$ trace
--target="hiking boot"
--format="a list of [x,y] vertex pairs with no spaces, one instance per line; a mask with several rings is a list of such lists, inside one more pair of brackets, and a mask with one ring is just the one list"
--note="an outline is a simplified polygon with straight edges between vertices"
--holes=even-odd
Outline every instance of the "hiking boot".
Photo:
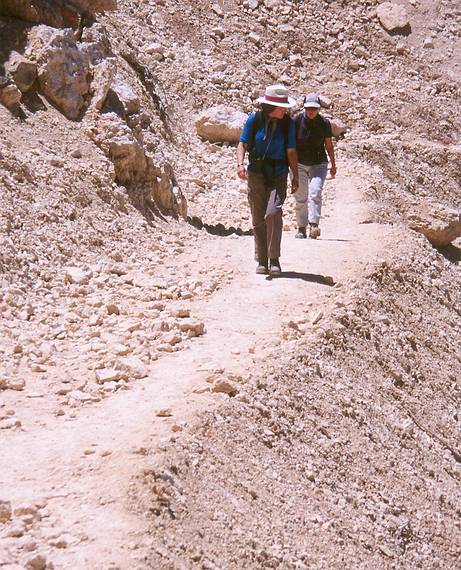
[[298,231],[295,236],[295,238],[301,239],[305,239],[307,237],[306,234],[306,227],[300,227],[299,226]]
[[309,225],[309,236],[311,239],[315,239],[319,237],[321,233],[320,229],[318,225],[319,224],[313,224],[313,223]]
[[278,258],[272,258],[270,259],[269,270],[269,274],[272,276],[279,276],[281,273],[281,269],[280,265],[279,260]]
[[259,261],[256,269],[256,274],[267,274],[268,272],[268,265],[267,260]]

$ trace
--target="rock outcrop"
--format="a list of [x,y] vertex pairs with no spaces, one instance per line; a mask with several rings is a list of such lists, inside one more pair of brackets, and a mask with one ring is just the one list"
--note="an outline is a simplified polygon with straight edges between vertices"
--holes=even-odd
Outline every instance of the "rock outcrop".
[[81,16],[92,18],[98,13],[115,9],[117,0],[6,0],[0,0],[0,15],[10,16],[33,23],[41,23],[60,28],[63,27],[71,27],[75,28],[79,25]]
[[167,211],[185,218],[187,214],[187,203],[179,188],[175,183],[173,172],[167,165],[159,166],[155,164],[153,159],[147,152],[142,140],[138,139],[125,121],[114,112],[100,114],[94,113],[87,116],[87,135],[106,155],[114,165],[117,182],[128,188],[133,201],[138,207],[144,211],[148,210],[154,204],[162,210]]

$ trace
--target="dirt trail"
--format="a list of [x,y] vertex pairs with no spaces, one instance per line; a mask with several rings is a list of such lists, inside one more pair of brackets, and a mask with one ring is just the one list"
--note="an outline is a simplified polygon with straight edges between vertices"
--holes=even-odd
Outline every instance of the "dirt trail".
[[[102,402],[81,409],[76,418],[46,418],[47,425],[32,431],[17,431],[2,435],[3,443],[0,458],[0,484],[4,496],[15,502],[34,503],[40,500],[46,502],[49,515],[41,521],[40,532],[43,537],[66,536],[67,547],[45,553],[57,568],[134,568],[144,545],[148,544],[144,520],[128,510],[129,480],[155,461],[155,456],[145,454],[145,449],[155,448],[161,453],[162,438],[172,437],[172,428],[181,429],[198,411],[218,404],[227,395],[205,392],[207,376],[217,369],[243,376],[250,374],[262,359],[275,359],[286,343],[281,337],[282,326],[291,320],[303,319],[309,323],[315,313],[333,307],[338,284],[361,273],[364,265],[378,254],[385,227],[367,222],[367,213],[363,200],[365,166],[340,164],[338,180],[327,182],[321,240],[295,240],[292,232],[284,234],[282,249],[282,277],[274,280],[253,274],[252,237],[215,238],[203,251],[195,249],[192,255],[206,268],[207,259],[220,257],[235,277],[232,282],[206,299],[189,303],[192,312],[205,322],[207,333],[202,337],[191,340],[187,349],[161,358],[153,366],[151,375],[135,384],[130,391],[120,391]],[[156,417],[156,411],[169,407],[173,416],[166,418]]]

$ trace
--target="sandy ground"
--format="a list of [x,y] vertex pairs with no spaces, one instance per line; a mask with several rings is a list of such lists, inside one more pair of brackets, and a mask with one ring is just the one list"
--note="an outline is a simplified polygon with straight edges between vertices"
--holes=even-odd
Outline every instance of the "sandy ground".
[[[146,450],[154,448],[161,454],[162,443],[186,426],[198,411],[219,405],[225,394],[210,392],[209,378],[218,375],[232,375],[242,381],[265,359],[275,359],[286,344],[280,333],[289,321],[310,322],[316,313],[334,308],[336,291],[346,286],[349,279],[361,274],[364,265],[378,255],[384,234],[391,228],[367,222],[366,205],[362,202],[363,189],[358,164],[350,166],[341,163],[337,180],[327,182],[321,240],[296,240],[292,232],[284,232],[282,248],[282,276],[276,279],[255,275],[253,269],[251,237],[216,238],[202,251],[196,249],[192,254],[198,263],[207,264],[207,259],[220,257],[233,274],[233,281],[207,298],[191,302],[190,309],[206,325],[206,335],[190,341],[187,350],[164,356],[153,365],[151,374],[134,385],[130,391],[120,391],[106,400],[83,408],[72,418],[51,418],[43,411],[43,426],[2,434],[2,452],[0,456],[0,481],[3,497],[8,497],[13,504],[41,504],[41,523],[32,534],[43,551],[42,538],[65,537],[66,548],[47,549],[46,557],[58,568],[133,568],[133,549],[137,559],[146,539],[146,521],[129,510],[129,484],[153,459],[146,456]],[[292,210],[293,197],[288,199],[287,210]],[[168,417],[158,417],[162,410],[167,412]]]

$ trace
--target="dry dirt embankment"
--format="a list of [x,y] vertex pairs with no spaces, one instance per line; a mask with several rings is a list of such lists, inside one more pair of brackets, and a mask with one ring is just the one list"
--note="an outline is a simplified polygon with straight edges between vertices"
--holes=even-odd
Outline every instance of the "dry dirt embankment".
[[153,472],[144,475],[151,492],[144,497],[155,515],[151,526],[156,545],[149,558],[151,567],[256,568],[354,568],[389,567],[455,568],[460,555],[460,497],[459,397],[461,322],[459,265],[450,263],[418,239],[400,233],[402,247],[389,243],[393,251],[370,273],[356,283],[355,294],[321,320],[318,333],[300,341],[295,350],[282,354],[279,362],[266,367],[245,391],[245,401],[234,399],[214,413],[205,415],[192,433],[179,438]]

